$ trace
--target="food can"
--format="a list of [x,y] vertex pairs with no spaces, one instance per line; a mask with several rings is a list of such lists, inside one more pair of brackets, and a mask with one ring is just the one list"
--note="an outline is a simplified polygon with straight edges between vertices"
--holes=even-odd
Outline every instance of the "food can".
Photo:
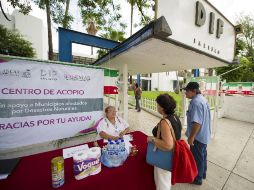
[[56,157],[51,160],[51,168],[52,182],[52,186],[53,188],[57,188],[63,185],[64,183],[64,161],[63,157],[59,156],[60,157]]

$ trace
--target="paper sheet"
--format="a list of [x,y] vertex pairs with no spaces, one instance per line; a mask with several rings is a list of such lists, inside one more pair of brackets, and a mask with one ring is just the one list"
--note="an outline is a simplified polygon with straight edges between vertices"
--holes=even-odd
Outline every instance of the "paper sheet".
[[8,176],[8,174],[0,174],[0,180],[6,179]]
[[127,142],[132,141],[133,141],[133,136],[129,134],[128,135],[124,135],[123,138],[125,142],[129,141]]
[[132,146],[132,144],[128,141],[125,142],[125,147],[127,151],[128,155],[130,153],[130,149]]

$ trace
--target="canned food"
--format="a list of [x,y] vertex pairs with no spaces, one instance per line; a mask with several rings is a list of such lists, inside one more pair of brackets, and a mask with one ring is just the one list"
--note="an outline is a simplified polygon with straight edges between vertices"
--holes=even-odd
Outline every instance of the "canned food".
[[60,157],[56,157],[51,160],[51,168],[52,180],[52,184],[53,188],[57,188],[63,185],[64,183],[64,161],[63,157],[59,156]]

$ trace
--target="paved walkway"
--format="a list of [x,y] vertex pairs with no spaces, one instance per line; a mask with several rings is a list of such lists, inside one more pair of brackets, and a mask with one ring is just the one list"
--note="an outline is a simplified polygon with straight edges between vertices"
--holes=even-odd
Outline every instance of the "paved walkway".
[[[218,120],[218,125],[215,138],[211,142],[208,147],[208,168],[207,179],[203,181],[203,185],[199,186],[187,184],[178,184],[172,187],[172,190],[192,190],[196,189],[209,190],[254,190],[254,124],[233,120],[223,118]],[[156,125],[159,120],[159,118],[148,113],[142,110],[139,114],[133,109],[129,109],[129,123],[132,130],[139,130],[150,136],[152,128]]]

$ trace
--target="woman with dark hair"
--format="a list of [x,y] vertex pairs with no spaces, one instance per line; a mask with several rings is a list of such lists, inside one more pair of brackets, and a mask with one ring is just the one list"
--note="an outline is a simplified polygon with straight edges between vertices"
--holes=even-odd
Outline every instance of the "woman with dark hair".
[[[173,97],[167,94],[160,94],[156,99],[157,104],[158,104],[164,109],[166,116],[165,118],[169,120],[171,124],[172,128],[173,127],[176,138],[176,140],[180,140],[181,136],[182,125],[181,124],[179,117],[176,115],[175,114],[176,102]],[[153,135],[155,134],[154,131],[157,128],[154,128],[153,131]]]
[[[177,140],[181,138],[181,124],[179,118],[174,114],[176,106],[176,102],[175,101],[170,95],[166,94],[160,94],[156,99],[157,105],[157,109],[158,111],[163,117],[157,125],[152,131],[153,135],[152,137],[148,137],[147,141],[150,142],[154,143],[155,146],[160,149],[164,151],[169,151],[173,150],[174,146],[174,144],[173,135],[175,135]],[[157,190],[165,190],[165,189],[169,190],[171,187],[171,172],[154,166],[154,178]],[[173,128],[173,130],[175,134],[173,134],[171,128]]]

